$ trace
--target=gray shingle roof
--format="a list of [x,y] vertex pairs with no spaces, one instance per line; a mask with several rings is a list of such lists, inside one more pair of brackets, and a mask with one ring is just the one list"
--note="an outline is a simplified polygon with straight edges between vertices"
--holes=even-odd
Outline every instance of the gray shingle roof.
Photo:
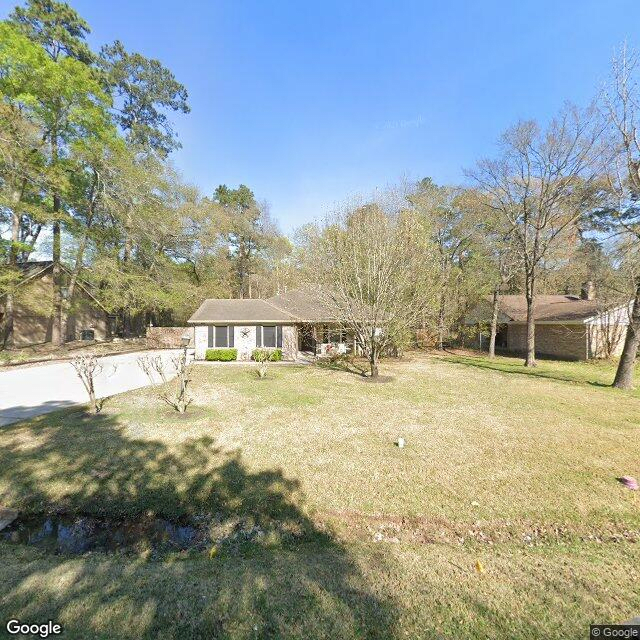
[[276,295],[266,300],[260,299],[206,299],[187,322],[192,324],[231,323],[264,323],[268,322],[281,323],[309,322],[314,323],[324,322],[329,323],[335,321],[336,314],[332,313],[329,305],[321,294],[320,289],[312,285],[304,287]]
[[[573,295],[538,295],[535,300],[534,317],[535,321],[582,321],[594,316],[606,306],[602,301],[594,300],[585,300]],[[527,315],[525,295],[504,295],[500,297],[500,311],[508,316],[515,322],[525,322]]]
[[191,324],[234,323],[291,323],[297,320],[294,316],[278,308],[261,299],[206,299],[187,322]]
[[306,286],[276,295],[268,299],[269,303],[291,314],[300,319],[300,321],[314,323],[320,323],[324,322],[329,323],[334,322],[338,314],[332,310],[327,295],[324,295],[320,287],[315,285],[306,285]]

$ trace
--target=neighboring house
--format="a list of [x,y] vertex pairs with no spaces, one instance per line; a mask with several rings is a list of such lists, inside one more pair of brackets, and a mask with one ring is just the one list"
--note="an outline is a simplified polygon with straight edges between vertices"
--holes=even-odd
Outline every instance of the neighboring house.
[[[18,266],[22,269],[22,277],[14,295],[14,319],[11,345],[15,347],[21,347],[50,342],[52,338],[53,318],[52,311],[53,289],[53,279],[52,275],[53,265],[52,261],[31,261]],[[68,318],[66,341],[84,339],[101,341],[110,337],[110,317],[92,293],[90,285],[83,281],[78,281],[75,288],[73,300],[69,301],[70,310]],[[4,326],[4,300],[0,300],[0,326]],[[63,278],[67,279],[70,274],[63,265],[62,270]],[[67,290],[63,288],[63,296]]]
[[[582,360],[619,355],[622,350],[629,320],[629,310],[627,306],[610,306],[594,298],[593,287],[589,285],[584,287],[581,295],[536,295],[534,311],[536,355],[553,357],[570,360]],[[496,348],[517,354],[526,353],[527,316],[526,300],[523,295],[504,295],[499,297],[498,332],[496,338]],[[465,319],[466,325],[478,325],[474,340],[476,346],[482,349],[488,349],[489,333],[487,325],[491,322],[492,302],[488,299],[483,301]]]
[[328,355],[332,353],[344,353],[353,347],[353,340],[340,327],[327,304],[322,302],[319,290],[313,287],[306,287],[264,299],[206,299],[187,323],[194,327],[196,359],[205,359],[206,349],[231,347],[238,349],[238,360],[249,360],[255,348],[281,348],[285,360],[295,360],[299,352],[310,352],[320,355]]

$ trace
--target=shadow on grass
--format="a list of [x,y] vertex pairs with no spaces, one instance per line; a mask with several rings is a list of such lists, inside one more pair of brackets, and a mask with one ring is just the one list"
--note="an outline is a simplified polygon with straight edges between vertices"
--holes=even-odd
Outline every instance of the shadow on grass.
[[[570,375],[570,374],[555,370],[551,370],[538,367],[527,368],[520,362],[506,362],[498,360],[492,361],[479,357],[457,355],[447,351],[447,355],[443,357],[446,361],[482,369],[525,376],[549,379],[577,384],[588,384],[594,386],[605,388],[611,388],[611,385],[604,383]],[[549,363],[557,362],[549,360]]]
[[349,373],[355,375],[362,377],[366,377],[368,372],[368,367],[361,365],[350,359],[341,358],[339,359],[326,359],[324,360],[320,359],[315,362],[316,366],[322,369]]
[[[121,518],[136,518],[150,511],[169,520],[210,513],[220,522],[233,528],[240,519],[265,532],[259,540],[221,551],[211,559],[206,553],[180,561],[145,561],[140,557],[94,553],[79,557],[51,556],[22,545],[0,543],[0,579],[3,583],[0,607],[8,616],[26,620],[54,620],[64,625],[65,637],[172,638],[267,638],[302,637],[385,638],[393,636],[397,618],[395,600],[370,584],[344,546],[326,530],[319,530],[301,507],[303,500],[298,481],[285,477],[280,469],[257,471],[247,469],[240,454],[221,451],[213,438],[205,437],[171,445],[157,440],[131,438],[114,414],[91,415],[81,410],[70,410],[3,428],[0,455],[0,502],[29,514],[53,510]],[[184,429],[183,422],[175,422],[175,429]]]

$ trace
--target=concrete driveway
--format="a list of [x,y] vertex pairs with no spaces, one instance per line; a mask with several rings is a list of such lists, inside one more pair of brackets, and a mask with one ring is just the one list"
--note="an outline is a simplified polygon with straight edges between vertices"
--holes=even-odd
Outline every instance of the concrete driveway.
[[[66,407],[88,402],[88,397],[83,385],[70,362],[57,362],[0,371],[0,426]],[[150,381],[138,365],[137,358],[142,355],[160,355],[170,376],[176,375],[170,359],[180,350],[158,350],[115,355],[98,358],[103,370],[96,376],[95,383],[96,395],[100,398],[149,385]]]

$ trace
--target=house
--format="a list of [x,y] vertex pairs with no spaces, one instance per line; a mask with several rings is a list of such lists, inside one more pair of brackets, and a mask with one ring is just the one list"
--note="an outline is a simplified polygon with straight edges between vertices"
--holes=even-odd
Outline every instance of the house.
[[[53,320],[52,306],[53,296],[53,261],[29,261],[19,265],[22,274],[14,296],[14,312],[13,329],[10,344],[15,347],[22,347],[50,342],[52,338]],[[66,341],[82,339],[102,341],[110,337],[110,317],[92,292],[91,286],[84,281],[78,281],[70,305],[70,312],[68,317]],[[4,301],[0,299],[0,326],[4,326],[5,312]],[[63,279],[68,279],[70,272],[62,265]],[[67,290],[63,287],[63,296]]]
[[332,353],[345,353],[353,347],[353,340],[341,327],[330,307],[324,300],[319,289],[309,286],[264,299],[206,299],[188,321],[189,325],[194,327],[195,349],[195,358],[202,360],[208,348],[237,348],[239,360],[250,360],[253,350],[257,348],[281,348],[285,360],[295,360],[299,352],[309,352],[319,355],[328,355]]
[[[569,360],[582,360],[619,355],[622,351],[629,321],[629,308],[625,305],[608,305],[594,297],[592,284],[586,283],[580,296],[572,295],[536,295],[534,311],[536,355]],[[522,354],[526,352],[527,322],[526,300],[524,295],[501,295],[499,300],[498,331],[496,337],[496,348],[507,352]],[[492,315],[492,301],[486,298],[465,319],[465,324],[476,326],[474,342],[478,348],[487,349],[489,342],[489,325]]]

